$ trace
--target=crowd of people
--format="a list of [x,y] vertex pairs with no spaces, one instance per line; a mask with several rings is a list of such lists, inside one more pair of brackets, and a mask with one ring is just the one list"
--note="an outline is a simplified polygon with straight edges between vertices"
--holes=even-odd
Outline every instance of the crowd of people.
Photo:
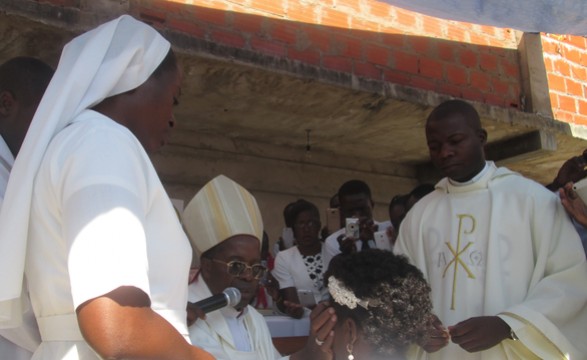
[[[587,175],[585,155],[568,159],[548,188],[485,159],[484,148],[488,136],[474,107],[462,100],[449,100],[438,105],[426,119],[426,140],[432,162],[446,176],[436,184],[421,184],[407,194],[398,194],[389,202],[389,219],[374,220],[371,190],[361,179],[343,182],[329,205],[336,216],[323,226],[317,206],[301,198],[284,208],[285,231],[272,260],[263,221],[255,196],[233,180],[221,174],[202,187],[178,217],[148,156],[165,144],[169,130],[174,126],[173,107],[179,103],[182,73],[169,42],[151,27],[125,14],[77,37],[65,46],[56,71],[39,60],[21,57],[0,65],[0,189],[3,195],[0,219],[0,358],[21,359],[307,359],[586,359],[587,351],[587,263],[579,234],[587,234],[587,208],[572,186]],[[279,312],[293,318],[310,317],[307,342],[293,354],[278,353],[264,318],[252,305],[262,285],[267,288]],[[240,295],[235,305],[205,312],[200,301],[213,298],[232,286]]]

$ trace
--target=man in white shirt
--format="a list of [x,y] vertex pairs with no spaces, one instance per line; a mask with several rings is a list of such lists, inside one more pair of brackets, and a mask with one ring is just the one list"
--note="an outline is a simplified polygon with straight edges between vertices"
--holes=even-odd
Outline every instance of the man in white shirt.
[[[198,319],[189,327],[190,340],[212,354],[216,359],[225,360],[233,359],[246,360],[273,360],[283,358],[273,346],[271,336],[264,318],[249,304],[256,294],[259,280],[265,273],[266,269],[261,265],[260,247],[263,230],[262,218],[255,199],[248,191],[227,177],[220,175],[205,185],[187,205],[183,215],[183,222],[192,244],[200,255],[200,271],[189,287],[189,302],[195,302],[223,292],[227,287],[234,287],[241,291],[241,301],[234,308],[226,307],[216,311],[209,312],[204,319]],[[318,331],[311,330],[308,344],[301,350],[292,355],[291,359],[328,359],[328,354],[320,349],[322,345],[326,351],[333,340],[330,334],[335,321],[330,321],[334,311],[319,304],[313,314],[312,321]]]
[[[374,238],[374,233],[378,231],[385,231],[391,225],[390,221],[381,222],[374,221],[372,212],[374,204],[371,195],[371,191],[368,185],[364,182],[360,180],[349,180],[342,185],[339,189],[338,194],[340,205],[340,223],[344,225],[347,218],[357,218],[359,221],[359,238],[347,237],[345,233],[345,227],[342,228],[328,236],[325,241],[323,263],[326,269],[331,259],[342,251],[360,251],[367,248],[377,248]],[[391,242],[387,248],[391,248]]]
[[587,264],[577,234],[557,197],[539,184],[485,159],[484,150],[488,133],[482,128],[478,112],[469,104],[458,99],[443,103],[433,110],[426,122],[426,137],[432,163],[447,176],[436,184],[435,190],[417,203],[410,211],[402,223],[394,252],[405,255],[423,272],[430,284],[434,311],[437,316],[436,329],[423,347],[428,353],[421,351],[417,359],[585,359],[587,352]]
[[[0,66],[0,205],[3,200],[11,169],[15,158],[21,146],[33,116],[54,72],[52,68],[41,60],[29,57],[17,57],[7,61]],[[0,330],[0,358],[13,360],[30,359],[34,351],[40,343],[40,337],[38,327],[30,306],[29,297],[24,298],[26,309],[22,326],[18,328]]]

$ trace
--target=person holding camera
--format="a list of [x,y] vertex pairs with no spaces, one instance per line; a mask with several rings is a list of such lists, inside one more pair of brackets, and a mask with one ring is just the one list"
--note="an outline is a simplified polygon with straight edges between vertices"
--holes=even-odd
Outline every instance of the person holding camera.
[[587,148],[580,156],[574,156],[564,162],[553,181],[549,184],[545,186],[552,191],[558,191],[561,201],[561,203],[567,212],[571,217],[574,226],[580,236],[584,251],[587,256],[587,206],[585,201],[579,196],[575,190],[575,184],[583,179],[587,176]]
[[[374,204],[371,195],[371,191],[368,185],[364,181],[358,180],[349,180],[342,185],[338,190],[338,194],[340,205],[340,216],[341,224],[345,224],[346,226],[333,233],[325,239],[324,248],[323,262],[326,268],[333,257],[340,253],[347,253],[372,248],[382,248],[391,249],[391,243],[387,237],[386,230],[391,224],[388,220],[381,223],[373,220],[373,208]],[[376,234],[384,236],[384,243],[376,243],[375,238]]]

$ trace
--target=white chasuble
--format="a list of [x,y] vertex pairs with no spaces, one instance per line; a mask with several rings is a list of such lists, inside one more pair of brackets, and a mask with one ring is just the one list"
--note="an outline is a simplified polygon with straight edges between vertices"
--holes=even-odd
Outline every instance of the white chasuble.
[[416,358],[439,359],[527,359],[533,358],[560,359],[567,357],[584,360],[587,353],[587,265],[578,236],[557,197],[542,186],[504,168],[497,168],[489,161],[489,166],[479,179],[467,185],[453,185],[445,178],[436,185],[436,190],[418,202],[402,222],[399,238],[394,251],[407,256],[413,264],[421,269],[431,286],[434,311],[446,328],[476,316],[499,316],[513,329],[520,341],[506,340],[486,351],[469,353],[453,343],[433,354],[420,353]]

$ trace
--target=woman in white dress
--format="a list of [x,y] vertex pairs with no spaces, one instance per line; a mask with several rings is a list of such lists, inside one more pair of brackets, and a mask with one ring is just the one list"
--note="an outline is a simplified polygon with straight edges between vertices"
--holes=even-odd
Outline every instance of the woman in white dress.
[[8,319],[17,324],[21,314],[17,307],[7,307],[8,302],[18,303],[24,274],[27,280],[33,308],[43,340],[32,359],[212,359],[209,353],[189,344],[186,321],[187,283],[191,254],[190,246],[168,197],[147,155],[164,145],[173,120],[173,108],[180,94],[181,72],[168,42],[151,27],[125,15],[77,37],[65,46],[55,74],[39,105],[11,174],[0,218],[0,269],[4,275],[0,281],[0,321]]
[[[293,231],[297,246],[278,252],[272,273],[273,277],[279,282],[280,294],[276,302],[279,310],[294,318],[300,318],[304,315],[303,305],[311,308],[327,296],[327,292],[324,287],[323,278],[324,267],[322,259],[322,243],[319,238],[321,226],[319,211],[315,205],[305,200],[301,199],[292,204],[289,210],[289,215],[293,221]],[[302,303],[297,293],[306,293],[309,298]]]

